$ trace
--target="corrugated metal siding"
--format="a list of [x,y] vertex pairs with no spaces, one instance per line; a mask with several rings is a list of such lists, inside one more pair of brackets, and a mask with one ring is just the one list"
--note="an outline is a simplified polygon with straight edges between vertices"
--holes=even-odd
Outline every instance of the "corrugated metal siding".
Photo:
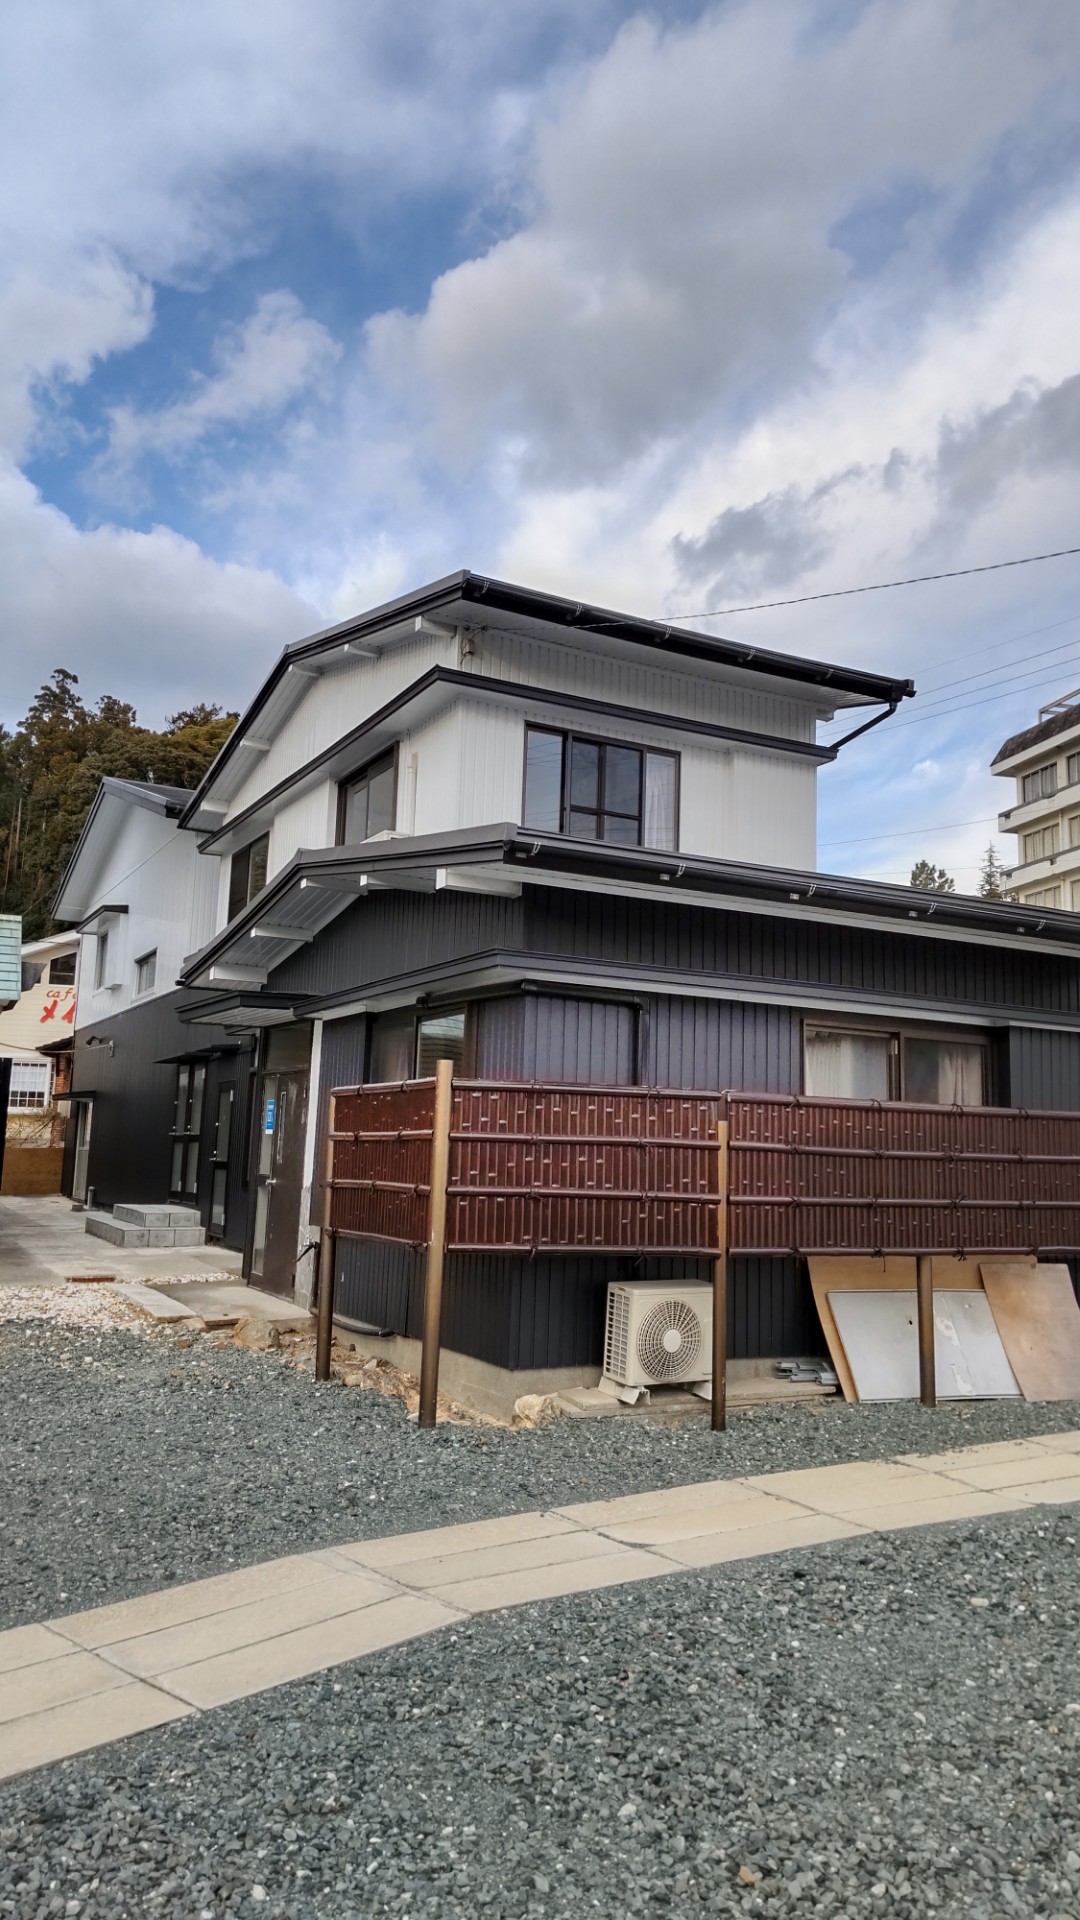
[[730,683],[702,668],[694,674],[628,660],[624,654],[608,656],[590,644],[580,647],[531,639],[505,632],[492,633],[480,628],[476,631],[476,670],[488,676],[649,709],[812,742],[815,735],[815,700],[801,700]]
[[522,945],[522,902],[506,897],[471,895],[447,891],[434,896],[392,891],[347,909],[315,940],[269,975],[269,988],[330,994],[502,946],[516,948]]
[[644,1076],[651,1085],[703,1090],[741,1089],[777,1093],[799,1092],[801,1085],[801,1036],[799,1011],[795,1008],[662,996],[651,999]]
[[1051,1032],[1046,1030],[1012,1028],[1009,1033],[1009,1104],[1025,1108],[1065,1111],[1080,1111],[1080,1034]]
[[480,1003],[477,1008],[476,1077],[590,1085],[632,1085],[637,1078],[636,1032],[639,1011],[630,1004],[580,998],[528,994]]
[[[444,1289],[444,1347],[510,1370],[600,1366],[608,1283],[638,1278],[710,1281],[710,1263],[672,1260],[634,1264],[619,1259],[564,1256],[521,1261],[478,1255],[453,1255],[447,1261]],[[823,1354],[824,1345],[804,1265],[792,1259],[733,1259],[729,1277],[729,1356],[735,1359]],[[339,1242],[338,1310],[343,1315],[419,1340],[422,1320],[423,1258],[409,1249],[379,1243]]]
[[[215,1028],[185,1026],[176,1016],[176,1004],[191,997],[182,992],[155,998],[108,1019],[76,1030],[72,1090],[96,1093],[91,1132],[88,1179],[99,1205],[162,1201],[168,1198],[176,1079],[176,1065],[162,1063],[168,1056],[221,1044],[231,1051],[216,1067],[218,1077],[231,1077],[237,1057],[235,1037]],[[240,1246],[243,1238],[233,1238],[247,1208],[241,1195],[234,1190],[231,1209],[227,1212],[225,1245]],[[214,1076],[209,1075],[201,1167],[205,1168],[214,1119],[208,1098]],[[242,1100],[237,1115],[236,1154],[242,1156],[246,1141]],[[87,1045],[92,1036],[115,1045]]]
[[717,976],[718,993],[724,977],[867,992],[883,997],[922,998],[964,1005],[1080,1013],[1080,966],[1068,956],[1021,952],[974,943],[932,940],[890,931],[733,913],[604,894],[525,888],[525,943],[533,952],[635,965],[681,969]]

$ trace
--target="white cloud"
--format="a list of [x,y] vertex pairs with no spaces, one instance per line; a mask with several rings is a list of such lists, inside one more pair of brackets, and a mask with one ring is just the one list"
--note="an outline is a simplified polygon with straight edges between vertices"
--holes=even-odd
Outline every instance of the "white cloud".
[[153,297],[148,285],[106,253],[81,254],[47,266],[16,263],[6,283],[0,286],[0,448],[17,457],[24,451],[35,427],[38,390],[86,380],[97,360],[135,346],[148,336],[153,319]]
[[[647,19],[632,22],[538,131],[529,210],[520,231],[438,279],[422,316],[382,315],[370,328],[372,362],[383,378],[426,388],[432,424],[451,466],[483,459],[495,445],[514,454],[526,482],[600,482],[666,443],[720,430],[777,390],[792,392],[819,376],[820,337],[848,286],[849,264],[834,239],[834,227],[861,199],[911,179],[936,203],[918,233],[924,239],[1012,127],[1021,124],[1053,86],[1052,52],[1077,46],[1075,14],[1051,0],[1021,14],[1004,0],[983,7],[976,33],[962,0],[872,0],[849,31],[812,38],[802,0],[745,0],[668,34]],[[942,267],[924,251],[920,264],[926,298]]]
[[163,526],[144,533],[113,525],[81,532],[62,513],[46,504],[24,478],[7,467],[0,471],[0,579],[4,580],[5,626],[4,720],[18,720],[35,691],[57,665],[77,670],[83,695],[91,700],[108,691],[133,702],[148,725],[195,700],[244,705],[282,646],[316,625],[315,610],[266,569],[210,560],[194,542]]
[[186,398],[155,410],[139,411],[127,404],[110,409],[109,445],[97,464],[97,472],[109,482],[124,474],[144,454],[154,452],[169,457],[182,455],[215,430],[277,416],[299,397],[324,387],[342,349],[322,324],[306,315],[299,300],[287,290],[261,295],[247,321],[228,330],[214,345],[215,374],[195,376]]

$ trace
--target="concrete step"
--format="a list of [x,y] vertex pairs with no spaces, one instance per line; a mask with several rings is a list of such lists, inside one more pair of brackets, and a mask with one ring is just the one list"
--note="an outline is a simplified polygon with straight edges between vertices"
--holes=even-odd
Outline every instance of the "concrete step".
[[116,1218],[113,1214],[101,1212],[88,1212],[85,1217],[85,1229],[88,1234],[123,1248],[143,1248],[149,1245],[149,1228]]
[[113,1209],[113,1218],[139,1226],[153,1227],[158,1226],[199,1226],[199,1215],[195,1208],[177,1203],[118,1204]]

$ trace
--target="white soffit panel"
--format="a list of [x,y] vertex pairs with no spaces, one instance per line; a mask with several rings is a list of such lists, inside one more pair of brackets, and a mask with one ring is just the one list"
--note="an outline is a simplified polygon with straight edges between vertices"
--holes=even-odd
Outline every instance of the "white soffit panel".
[[[842,1341],[860,1401],[915,1399],[919,1396],[917,1297],[915,1291],[829,1292],[828,1300]],[[938,1398],[944,1400],[1019,1397],[1021,1392],[1008,1360],[985,1292],[950,1290],[935,1293],[935,1348]]]

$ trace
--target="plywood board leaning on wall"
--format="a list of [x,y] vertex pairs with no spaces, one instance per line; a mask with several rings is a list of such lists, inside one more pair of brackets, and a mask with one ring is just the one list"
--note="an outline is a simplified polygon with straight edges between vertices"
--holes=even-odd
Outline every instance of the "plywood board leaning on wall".
[[1054,1264],[1030,1264],[1012,1259],[980,1262],[983,1284],[1011,1366],[1028,1401],[1080,1400],[1080,1313],[1068,1267]]
[[[847,1402],[857,1403],[859,1396],[828,1298],[830,1291],[859,1292],[869,1291],[910,1292],[916,1285],[916,1261],[914,1255],[870,1256],[844,1255],[819,1255],[808,1258],[812,1289],[828,1351]],[[933,1257],[933,1283],[936,1290],[976,1291],[982,1288],[981,1265],[977,1254],[966,1258],[938,1255]],[[1019,1256],[1013,1264],[1028,1272],[1035,1269],[1035,1256]]]

